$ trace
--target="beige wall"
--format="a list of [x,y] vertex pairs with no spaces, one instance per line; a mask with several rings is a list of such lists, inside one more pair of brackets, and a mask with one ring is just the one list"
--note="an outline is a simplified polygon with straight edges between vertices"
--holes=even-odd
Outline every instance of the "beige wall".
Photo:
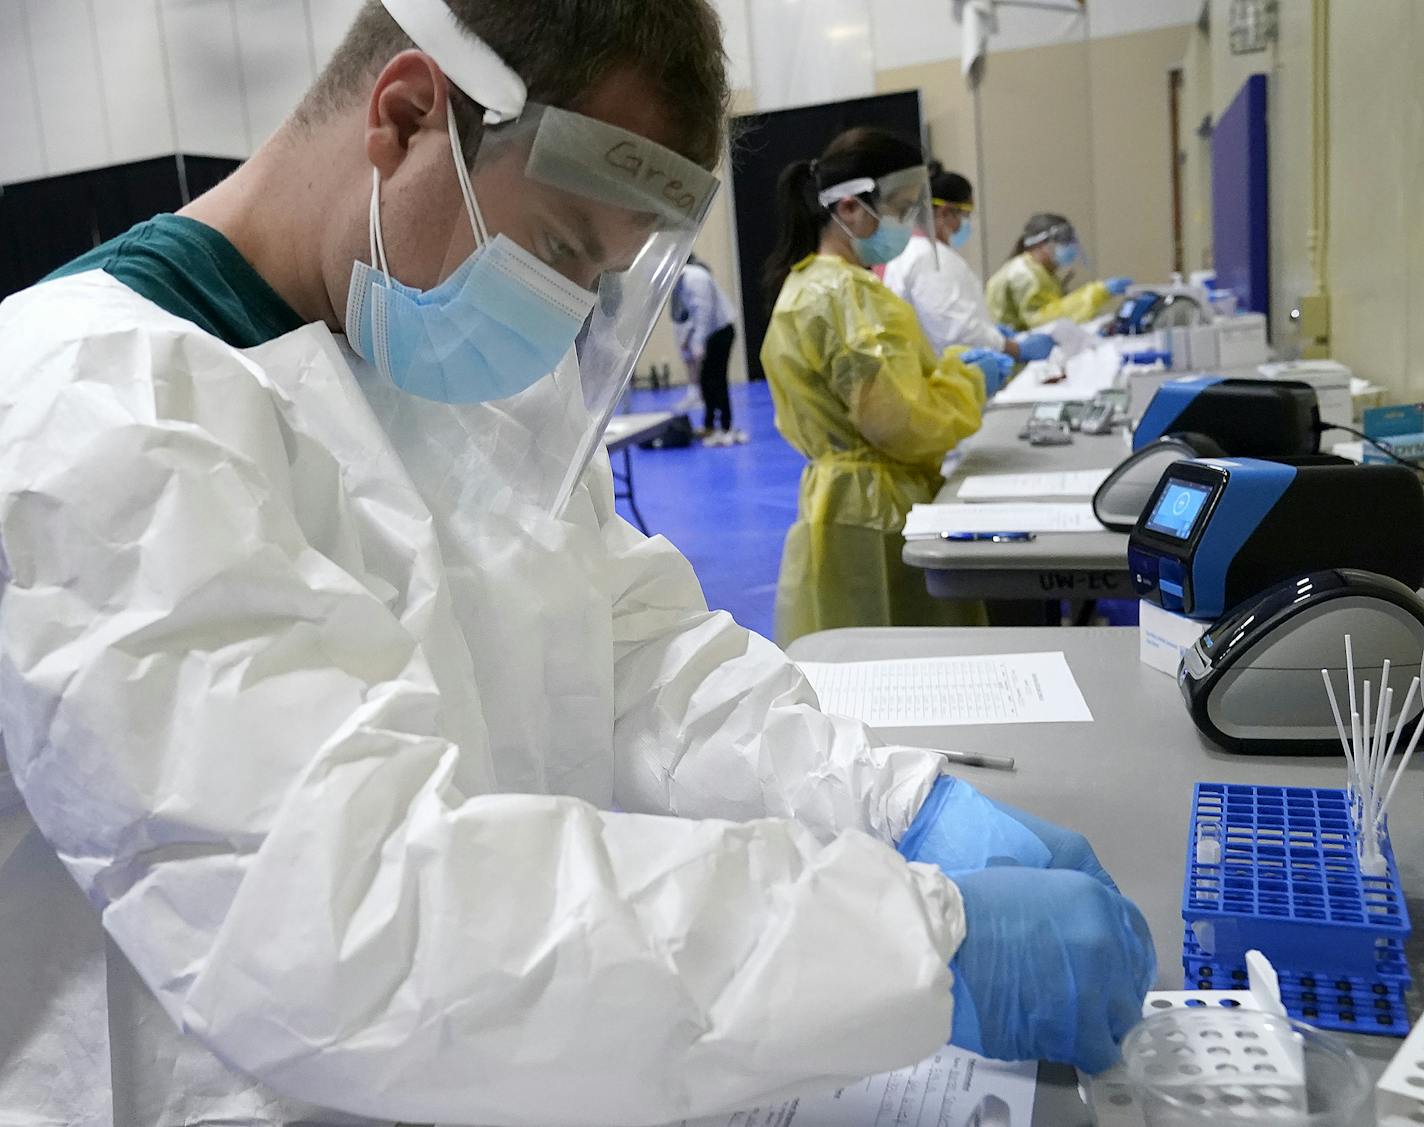
[[991,54],[981,96],[985,167],[982,184],[976,166],[973,103],[961,77],[957,60],[880,72],[877,84],[881,91],[920,89],[932,148],[942,161],[973,179],[983,215],[965,255],[976,268],[981,262],[981,239],[987,239],[989,267],[993,271],[1007,256],[1027,217],[1037,210],[1067,214],[1076,225],[1095,274],[1126,274],[1145,280],[1164,280],[1171,266],[1170,152],[1167,70],[1180,61],[1190,29],[1177,27],[1094,40]]
[[[964,256],[978,269],[981,243],[987,236],[991,271],[1004,260],[1029,214],[1042,210],[1060,211],[1074,220],[1095,274],[1126,274],[1142,280],[1164,280],[1171,267],[1170,154],[1167,71],[1181,60],[1190,29],[1175,27],[1071,44],[998,52],[992,56],[982,94],[986,176],[980,185],[976,168],[973,106],[955,60],[883,71],[877,75],[877,91],[921,90],[922,110],[935,156],[973,179],[982,212]],[[739,307],[740,299],[728,177],[722,169],[723,187],[696,249]],[[666,313],[655,329],[639,368],[669,362],[677,382],[684,378]],[[740,340],[730,368],[733,380],[746,378]],[[753,107],[750,92],[739,91],[732,111],[747,112]]]
[[[1330,116],[1329,168],[1330,198],[1326,288],[1331,298],[1331,354],[1358,374],[1385,386],[1393,400],[1424,400],[1424,116],[1424,80],[1418,61],[1424,51],[1424,6],[1416,0],[1331,0],[1328,67]],[[1192,31],[1185,58],[1186,84],[1195,118],[1208,111],[1215,120],[1251,73],[1267,73],[1270,162],[1272,329],[1274,346],[1286,357],[1297,354],[1298,340],[1288,312],[1314,286],[1308,239],[1312,221],[1312,5],[1306,0],[1279,4],[1279,39],[1268,52],[1232,57],[1227,44],[1229,0],[1210,0],[1210,34]],[[1210,172],[1207,146],[1184,137],[1188,261],[1210,258]]]
[[1424,401],[1424,72],[1419,67],[1424,44],[1424,6],[1417,0],[1333,0],[1330,20],[1331,192],[1328,282],[1332,297],[1332,354],[1359,374],[1386,386],[1395,401]]

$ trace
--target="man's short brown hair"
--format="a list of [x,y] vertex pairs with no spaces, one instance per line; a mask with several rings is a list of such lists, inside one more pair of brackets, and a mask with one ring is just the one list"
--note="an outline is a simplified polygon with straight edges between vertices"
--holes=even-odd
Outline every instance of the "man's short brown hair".
[[[582,96],[609,72],[626,65],[635,68],[658,89],[671,115],[679,153],[709,168],[716,163],[721,146],[728,94],[720,22],[707,0],[445,0],[456,18],[481,38],[525,81],[531,101],[576,109]],[[366,0],[350,29],[296,112],[298,120],[311,126],[364,91],[381,69],[395,54],[415,46],[377,0]],[[462,134],[468,142],[478,132],[480,115],[459,90],[453,101]]]

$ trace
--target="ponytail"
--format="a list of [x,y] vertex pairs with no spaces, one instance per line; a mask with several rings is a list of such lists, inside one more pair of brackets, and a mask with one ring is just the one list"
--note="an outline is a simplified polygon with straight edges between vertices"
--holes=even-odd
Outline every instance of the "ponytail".
[[827,213],[813,198],[814,186],[813,161],[801,160],[788,165],[780,175],[776,189],[776,207],[778,222],[778,238],[764,269],[763,285],[768,307],[773,305],[792,267],[817,249]]

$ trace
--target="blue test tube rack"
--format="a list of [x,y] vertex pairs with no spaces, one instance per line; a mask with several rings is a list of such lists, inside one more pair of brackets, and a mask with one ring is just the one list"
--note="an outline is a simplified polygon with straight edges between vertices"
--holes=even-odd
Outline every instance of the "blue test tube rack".
[[[1375,973],[1368,976],[1345,975],[1337,971],[1276,967],[1283,1004],[1292,1017],[1323,1029],[1404,1037],[1411,1030],[1406,995],[1411,983],[1402,945],[1392,941],[1380,947]],[[1183,947],[1184,982],[1187,989],[1210,990],[1245,990],[1248,980],[1245,964],[1231,965],[1204,955],[1189,926],[1184,932]]]
[[1411,980],[1402,954],[1411,926],[1387,830],[1380,845],[1387,869],[1381,877],[1362,872],[1348,792],[1338,789],[1198,783],[1194,791],[1182,908],[1186,929],[1183,958],[1188,988],[1202,988],[1205,979],[1229,989],[1244,976],[1246,951],[1257,948],[1269,958],[1281,977],[1286,1007],[1293,1015],[1322,1027],[1401,1034],[1409,1028],[1402,998]]

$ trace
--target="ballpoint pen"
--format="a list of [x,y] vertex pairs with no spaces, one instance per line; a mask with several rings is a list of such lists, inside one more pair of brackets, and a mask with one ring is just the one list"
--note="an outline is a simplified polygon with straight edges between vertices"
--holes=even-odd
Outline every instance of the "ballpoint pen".
[[1036,540],[1036,533],[1025,531],[1000,531],[998,532],[942,532],[939,537],[945,541],[956,542],[989,542],[996,543],[1027,542]]
[[1015,758],[994,755],[939,749],[928,749],[952,762],[969,766],[987,767],[1008,770],[1013,770],[1015,766]]

